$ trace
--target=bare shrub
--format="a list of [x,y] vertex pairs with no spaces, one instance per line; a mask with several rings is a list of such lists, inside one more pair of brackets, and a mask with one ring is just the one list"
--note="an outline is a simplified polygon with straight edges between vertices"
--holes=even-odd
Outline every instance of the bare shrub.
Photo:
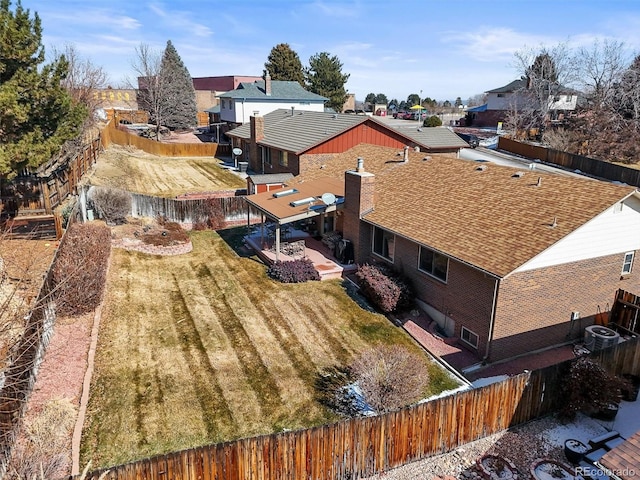
[[74,426],[76,414],[75,408],[68,399],[56,399],[46,403],[38,413],[28,417],[23,426],[20,439],[13,451],[11,460],[8,466],[7,475],[9,479],[62,478],[70,469],[70,439]]
[[220,198],[209,198],[207,199],[203,199],[195,210],[196,223],[200,224],[204,223],[209,229],[216,230],[223,228],[225,225],[225,217],[224,210],[222,206],[222,202]]
[[111,236],[109,228],[95,224],[72,224],[66,234],[65,240],[61,245],[53,269],[53,279],[55,287],[56,307],[59,314],[66,315],[78,315],[94,310],[100,303],[106,279],[106,272],[111,246]]
[[363,352],[351,365],[351,370],[353,377],[359,386],[366,401],[377,413],[392,411],[420,400],[424,395],[428,386],[429,380],[428,368],[423,358],[402,347],[395,346],[379,345]]
[[107,187],[93,187],[89,192],[89,197],[100,216],[109,224],[117,224],[126,222],[126,218],[131,212],[132,201],[129,193],[123,190]]

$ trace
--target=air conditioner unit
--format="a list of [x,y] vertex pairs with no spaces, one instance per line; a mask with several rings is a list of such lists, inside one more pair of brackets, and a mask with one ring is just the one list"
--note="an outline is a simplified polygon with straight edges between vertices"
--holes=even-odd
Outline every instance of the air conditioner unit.
[[615,345],[620,342],[620,335],[612,329],[602,326],[594,325],[585,328],[584,339],[585,346],[589,351],[594,351],[606,348],[610,346]]

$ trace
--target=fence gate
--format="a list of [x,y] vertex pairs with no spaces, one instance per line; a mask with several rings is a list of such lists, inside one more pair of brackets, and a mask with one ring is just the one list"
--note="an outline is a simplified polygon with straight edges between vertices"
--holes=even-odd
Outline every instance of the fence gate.
[[633,333],[640,333],[640,296],[634,294],[621,289],[616,292],[615,300],[610,315],[610,322],[622,327]]

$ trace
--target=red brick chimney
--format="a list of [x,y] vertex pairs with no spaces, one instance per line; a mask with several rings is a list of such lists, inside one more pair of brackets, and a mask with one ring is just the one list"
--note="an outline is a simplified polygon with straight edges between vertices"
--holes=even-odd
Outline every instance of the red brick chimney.
[[371,228],[360,220],[363,215],[373,210],[375,203],[375,175],[365,171],[363,158],[358,158],[357,169],[353,171],[349,171],[345,172],[345,198],[343,212],[344,217],[343,222],[343,237],[351,241],[354,247],[355,262],[360,263],[364,262],[369,254],[371,242]]
[[262,168],[260,154],[260,149],[257,143],[264,138],[264,118],[261,116],[250,116],[250,156],[249,161],[251,169],[255,172],[260,172]]
[[264,76],[265,86],[265,93],[267,96],[271,96],[272,92],[271,76],[270,75],[268,71],[269,70],[265,70]]

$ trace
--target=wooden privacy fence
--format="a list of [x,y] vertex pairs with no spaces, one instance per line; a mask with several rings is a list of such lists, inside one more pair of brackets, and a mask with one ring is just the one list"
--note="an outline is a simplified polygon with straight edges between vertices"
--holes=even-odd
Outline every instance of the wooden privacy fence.
[[26,169],[11,181],[0,180],[0,214],[10,217],[39,215],[46,214],[51,215],[58,206],[70,195],[75,193],[78,184],[84,175],[97,160],[101,148],[100,137],[87,141],[80,150],[64,153],[37,168],[33,171]]
[[[33,308],[27,318],[24,332],[10,358],[8,367],[5,371],[5,380],[0,390],[0,479],[4,476],[27,405],[29,397],[35,384],[39,367],[45,355],[46,349],[52,336],[56,318],[55,305],[53,297],[54,288],[53,275],[53,268],[60,250],[59,246],[44,278]],[[66,236],[62,236],[60,246],[66,241]]]
[[538,146],[527,144],[503,137],[499,137],[498,145],[498,149],[503,150],[529,158],[538,159],[546,163],[562,166],[570,170],[579,170],[584,173],[609,180],[622,182],[632,186],[640,187],[640,170],[619,165],[604,161]]
[[132,146],[149,153],[161,156],[176,157],[212,157],[226,155],[231,155],[231,146],[227,145],[208,142],[198,143],[164,143],[141,137],[132,133],[118,129],[115,119],[109,122],[107,126],[103,129],[101,137],[103,145],[106,149],[111,143],[123,146]]
[[[160,216],[174,222],[189,224],[206,223],[211,216],[218,216],[227,224],[235,224],[247,221],[247,205],[244,196],[238,194],[243,191],[220,192],[215,197],[203,199],[178,199],[166,198],[136,194],[131,194],[132,200],[132,217],[149,217],[153,218]],[[258,218],[254,212],[250,217],[253,222]]]
[[[316,428],[257,437],[200,447],[151,458],[109,469],[104,479],[123,480],[290,480],[351,479],[369,476],[418,460],[455,449],[459,446],[553,412],[560,406],[560,386],[562,377],[570,365],[569,361],[539,370],[508,378],[501,382],[438,399],[379,416],[352,419]],[[591,355],[614,373],[640,373],[640,342],[637,338]],[[105,470],[89,473],[86,480],[96,480]]]

